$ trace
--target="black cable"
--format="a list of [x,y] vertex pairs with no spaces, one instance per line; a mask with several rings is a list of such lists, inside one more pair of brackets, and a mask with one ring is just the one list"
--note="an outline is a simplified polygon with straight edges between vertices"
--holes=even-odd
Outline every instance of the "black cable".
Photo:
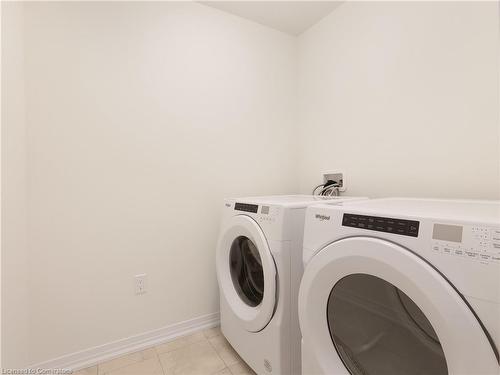
[[320,195],[324,196],[328,195],[325,193],[331,188],[338,188],[339,186],[338,182],[333,180],[329,180],[323,185],[323,189]]

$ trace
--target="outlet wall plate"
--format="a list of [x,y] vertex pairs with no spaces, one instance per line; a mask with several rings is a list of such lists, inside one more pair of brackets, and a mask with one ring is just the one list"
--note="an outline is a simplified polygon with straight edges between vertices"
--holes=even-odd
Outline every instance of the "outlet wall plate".
[[346,187],[344,175],[342,172],[337,172],[333,173],[324,173],[323,176],[323,183],[325,183],[329,180],[331,180],[336,181],[339,185],[339,190],[340,192],[344,192],[346,191]]
[[134,276],[134,290],[136,295],[141,295],[146,293],[147,291],[147,274],[139,274]]

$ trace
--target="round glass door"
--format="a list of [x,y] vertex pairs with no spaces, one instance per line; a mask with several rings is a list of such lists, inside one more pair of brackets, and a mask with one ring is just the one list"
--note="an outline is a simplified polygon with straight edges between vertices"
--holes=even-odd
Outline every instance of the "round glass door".
[[419,307],[407,295],[390,283],[378,277],[366,274],[353,274],[344,277],[336,283],[329,295],[327,307],[327,318],[330,335],[339,356],[350,373],[354,375],[403,375],[448,375],[448,370],[446,360],[438,337],[431,324]]
[[273,316],[276,304],[276,266],[270,249],[262,229],[253,219],[245,215],[235,215],[228,220],[222,228],[217,247],[216,258],[216,266],[218,282],[220,289],[221,303],[225,304],[222,310],[228,311],[236,317],[243,328],[250,332],[259,332],[269,323]]
[[238,295],[248,306],[255,307],[259,305],[262,301],[264,296],[264,275],[261,257],[257,248],[253,242],[247,236],[239,236],[232,243],[229,256],[230,270],[232,281]]

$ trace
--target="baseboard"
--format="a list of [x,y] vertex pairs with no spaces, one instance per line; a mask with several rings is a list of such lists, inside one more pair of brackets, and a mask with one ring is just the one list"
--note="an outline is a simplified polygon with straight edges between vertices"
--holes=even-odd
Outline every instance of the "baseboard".
[[53,369],[57,368],[62,369],[77,370],[95,365],[98,363],[113,359],[126,354],[142,350],[173,340],[179,337],[193,333],[197,331],[217,326],[220,320],[219,313],[212,313],[155,330],[136,335],[123,339],[62,356],[30,366],[30,368]]

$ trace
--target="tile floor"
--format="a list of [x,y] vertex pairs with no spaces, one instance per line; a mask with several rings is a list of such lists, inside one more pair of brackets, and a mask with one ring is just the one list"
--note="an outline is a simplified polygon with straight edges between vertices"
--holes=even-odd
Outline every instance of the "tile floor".
[[173,341],[145,350],[120,357],[74,373],[74,375],[182,375],[254,375],[256,374],[246,365],[222,335],[220,329],[216,327],[187,336],[181,337]]

